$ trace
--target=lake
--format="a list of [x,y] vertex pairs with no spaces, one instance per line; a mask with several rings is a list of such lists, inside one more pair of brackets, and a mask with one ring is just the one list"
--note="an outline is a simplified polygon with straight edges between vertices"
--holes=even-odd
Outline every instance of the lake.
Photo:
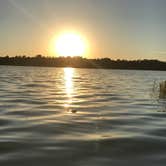
[[122,166],[126,165],[133,166],[165,166],[166,162],[166,100],[159,98],[157,86],[161,80],[166,80],[166,73],[162,71],[111,70],[97,69],[50,68],[38,67],[22,67],[0,66],[0,165],[25,166],[67,166]]

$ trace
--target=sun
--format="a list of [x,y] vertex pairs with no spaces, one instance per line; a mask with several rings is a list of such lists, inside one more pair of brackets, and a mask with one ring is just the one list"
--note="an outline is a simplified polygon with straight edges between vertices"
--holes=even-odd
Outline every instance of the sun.
[[57,55],[60,56],[68,57],[68,56],[72,57],[79,56],[84,56],[87,50],[86,43],[85,39],[80,35],[76,33],[72,32],[68,32],[61,34],[55,39],[54,44],[54,50]]

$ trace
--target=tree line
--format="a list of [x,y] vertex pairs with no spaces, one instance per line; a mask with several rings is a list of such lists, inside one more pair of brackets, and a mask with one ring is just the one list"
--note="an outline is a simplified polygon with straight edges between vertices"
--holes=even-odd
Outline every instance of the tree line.
[[81,57],[47,57],[40,55],[38,55],[34,57],[22,56],[9,57],[9,56],[0,57],[0,65],[6,65],[25,66],[35,66],[54,67],[65,67],[84,68],[94,68],[113,69],[123,69],[150,70],[166,70],[166,62],[164,62],[157,60],[146,60],[148,59],[140,60],[123,60],[117,59],[119,60],[113,60],[109,58],[93,59],[88,59]]

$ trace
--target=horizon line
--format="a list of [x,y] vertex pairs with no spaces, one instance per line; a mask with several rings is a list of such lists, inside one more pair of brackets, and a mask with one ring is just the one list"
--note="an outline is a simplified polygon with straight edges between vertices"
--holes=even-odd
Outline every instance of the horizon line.
[[82,56],[51,56],[39,54],[34,55],[30,56],[32,55],[13,55],[15,56],[8,55],[2,56],[4,55],[0,55],[0,58],[6,58],[4,57],[13,58],[19,57],[22,58],[34,58],[38,57],[45,58],[55,58],[53,59],[60,58],[71,58],[75,59],[73,58],[78,58],[90,60],[98,60],[107,59],[115,61],[119,61],[117,60],[124,61],[122,60],[127,61],[143,61],[147,60],[151,61],[154,60],[152,61],[166,62],[166,60],[162,60],[154,58],[150,59],[145,58],[143,59],[144,58],[138,59],[123,59],[121,58],[113,59],[109,57],[102,57],[90,58]]

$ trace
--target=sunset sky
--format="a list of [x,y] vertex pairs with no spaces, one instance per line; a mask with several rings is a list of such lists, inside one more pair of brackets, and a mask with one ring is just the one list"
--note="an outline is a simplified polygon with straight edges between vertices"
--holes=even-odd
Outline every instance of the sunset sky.
[[108,57],[114,59],[155,59],[166,60],[166,0],[0,0],[0,56],[8,55],[12,56],[17,55],[23,55],[23,54],[32,56],[39,54],[53,56],[49,49],[52,38],[63,31],[73,30],[76,31],[88,41],[89,47],[89,52],[87,56],[89,58],[97,58]]

